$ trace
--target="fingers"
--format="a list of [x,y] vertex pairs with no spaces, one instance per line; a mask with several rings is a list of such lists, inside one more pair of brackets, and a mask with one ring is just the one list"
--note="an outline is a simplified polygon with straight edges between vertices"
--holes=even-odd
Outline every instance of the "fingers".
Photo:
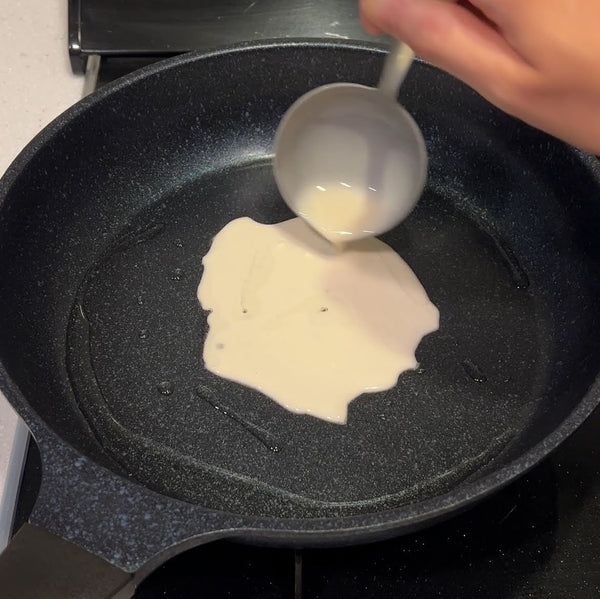
[[[456,76],[486,95],[495,99],[503,94],[500,87],[509,87],[528,75],[526,64],[507,42],[499,31],[465,7],[443,0],[360,0],[362,18],[373,26],[406,42],[423,58]],[[492,0],[476,0],[470,3],[482,10],[485,4],[493,4]]]

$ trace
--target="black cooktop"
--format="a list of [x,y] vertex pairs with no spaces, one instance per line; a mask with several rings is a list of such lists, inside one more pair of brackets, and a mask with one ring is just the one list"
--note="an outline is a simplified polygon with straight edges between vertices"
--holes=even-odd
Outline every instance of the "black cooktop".
[[278,38],[346,38],[358,40],[373,39],[363,30],[358,17],[358,0],[126,0],[69,0],[69,47],[74,71],[83,71],[87,55],[97,54],[106,57],[145,57],[174,55],[187,51],[227,45],[242,41]]
[[[459,516],[421,532],[385,542],[350,548],[295,551],[253,547],[220,541],[188,551],[159,568],[142,583],[135,595],[135,599],[251,598],[420,598],[557,599],[591,599],[600,597],[600,423],[600,409],[595,412],[582,427],[546,461],[506,489]],[[347,37],[351,39],[367,39],[359,24],[356,0],[224,0],[220,1],[148,0],[70,0],[70,48],[75,69],[83,69],[87,55],[102,55],[98,86],[164,56],[246,40],[285,37]],[[35,496],[40,466],[35,446],[30,447],[20,495],[15,530],[26,517]]]

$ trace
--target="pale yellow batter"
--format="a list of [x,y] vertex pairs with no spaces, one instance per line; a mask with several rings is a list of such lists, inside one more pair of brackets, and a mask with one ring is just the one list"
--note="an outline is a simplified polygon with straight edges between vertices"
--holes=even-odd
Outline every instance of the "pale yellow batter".
[[414,353],[423,336],[438,329],[439,314],[411,269],[389,246],[373,237],[349,245],[341,253],[298,218],[274,225],[261,225],[245,217],[227,224],[215,238],[209,252],[203,259],[204,271],[198,290],[198,298],[203,308],[211,311],[208,318],[210,328],[204,347],[205,367],[218,375],[257,389],[293,412],[305,413],[337,423],[346,423],[348,403],[364,392],[375,392],[394,387],[400,372],[418,367]]
[[372,235],[381,219],[381,215],[377,209],[379,205],[374,192],[369,193],[375,197],[370,198],[364,190],[359,190],[343,182],[322,186],[314,186],[306,188],[303,193],[299,195],[297,202],[297,211],[309,224],[323,236],[334,244],[339,245],[355,239]]

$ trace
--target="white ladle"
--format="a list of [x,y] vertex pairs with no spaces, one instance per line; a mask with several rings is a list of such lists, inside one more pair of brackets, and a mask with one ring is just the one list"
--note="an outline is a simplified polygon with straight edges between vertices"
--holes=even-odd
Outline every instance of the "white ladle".
[[394,227],[408,215],[419,199],[426,181],[427,158],[424,140],[418,126],[410,115],[397,101],[398,91],[413,61],[414,54],[408,46],[400,42],[395,42],[386,58],[378,88],[348,83],[337,83],[321,86],[305,94],[290,107],[281,121],[275,137],[274,175],[281,195],[292,211],[302,216],[298,208],[298,201],[308,188],[315,187],[323,191],[342,185],[369,195],[377,205],[372,222],[361,230],[352,232],[354,239],[382,233]]

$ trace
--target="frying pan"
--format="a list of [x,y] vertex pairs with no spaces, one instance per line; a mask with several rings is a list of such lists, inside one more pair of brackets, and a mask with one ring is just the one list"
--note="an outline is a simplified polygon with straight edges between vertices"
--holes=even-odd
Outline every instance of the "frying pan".
[[382,238],[409,262],[441,313],[441,329],[424,340],[416,353],[421,369],[402,374],[392,391],[358,397],[351,405],[345,427],[290,413],[259,393],[205,372],[201,357],[207,321],[194,296],[211,238],[231,219],[244,215],[269,224],[292,216],[277,193],[271,170],[271,143],[279,119],[290,104],[310,88],[337,80],[374,85],[383,60],[383,49],[368,44],[290,41],[246,45],[171,59],[136,72],[86,98],[47,127],[19,156],[0,183],[0,380],[3,391],[30,428],[42,455],[43,478],[33,513],[0,560],[0,585],[20,597],[43,596],[82,597],[132,593],[131,572],[140,576],[187,547],[225,537],[256,543],[296,546],[361,543],[408,532],[453,514],[507,484],[542,459],[577,427],[599,402],[600,326],[597,303],[600,292],[600,169],[596,160],[500,112],[463,84],[426,64],[416,63],[402,88],[401,101],[422,127],[430,159],[429,181],[421,201],[408,220]]

